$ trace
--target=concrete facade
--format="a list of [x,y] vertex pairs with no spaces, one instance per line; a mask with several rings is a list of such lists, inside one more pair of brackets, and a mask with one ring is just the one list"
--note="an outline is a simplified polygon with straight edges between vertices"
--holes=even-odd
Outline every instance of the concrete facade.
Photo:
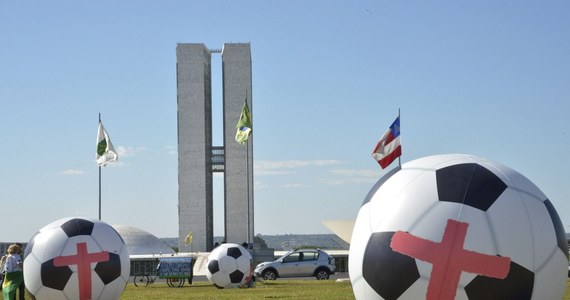
[[[177,59],[178,155],[178,176],[179,192],[178,196],[179,204],[179,251],[185,252],[210,250],[213,243],[213,192],[212,187],[213,175],[211,165],[212,126],[211,97],[211,52],[202,44],[178,44],[176,51]],[[187,246],[184,242],[189,233],[192,233],[193,242]]]
[[252,95],[252,80],[250,44],[225,44],[222,52],[224,129],[225,163],[224,181],[225,219],[225,236],[227,241],[241,244],[243,242],[253,242],[254,215],[253,186],[253,133],[249,138],[247,144],[241,145],[235,141],[236,125],[242,110],[246,96],[250,111],[253,115]]
[[[241,145],[235,141],[236,125],[246,98],[252,112],[252,83],[250,43],[225,44],[222,53],[223,105],[223,146],[212,146],[211,73],[211,52],[202,44],[177,44],[178,147],[179,215],[179,247],[181,252],[210,251],[213,245],[213,172],[224,171],[224,215],[225,241],[234,243],[253,242],[253,236],[253,136],[249,137],[247,144]],[[193,240],[188,246],[183,242],[191,231]]]

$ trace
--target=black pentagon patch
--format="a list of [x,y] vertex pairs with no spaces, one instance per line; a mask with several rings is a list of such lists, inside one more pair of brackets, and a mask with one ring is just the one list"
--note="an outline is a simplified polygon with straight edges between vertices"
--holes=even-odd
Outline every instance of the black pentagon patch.
[[121,266],[120,255],[113,253],[109,253],[109,260],[104,262],[97,263],[94,269],[95,273],[97,273],[102,282],[106,285],[113,281],[117,278],[121,276]]
[[54,266],[54,258],[41,264],[41,276],[42,284],[47,287],[58,290],[63,291],[73,273],[71,269],[67,266],[63,266],[59,267]]
[[533,291],[534,279],[534,273],[512,261],[511,260],[509,273],[505,279],[500,279],[488,277],[480,275],[474,278],[470,283],[465,286],[465,291],[469,300],[507,299],[515,299],[520,300],[531,299]]
[[91,235],[94,225],[95,224],[90,221],[84,219],[76,218],[68,221],[61,225],[61,227],[68,237],[72,237],[82,235]]
[[402,295],[411,285],[420,278],[420,275],[414,258],[393,251],[390,245],[393,236],[396,232],[376,232],[371,235],[365,250],[362,265],[362,273],[363,277],[372,289],[373,288],[383,299],[396,299]]
[[505,190],[507,186],[502,180],[493,173],[480,165],[472,163],[454,165],[443,168],[436,171],[437,188],[440,201],[464,204],[485,211],[490,207]]
[[237,270],[229,274],[229,275],[231,283],[240,283],[242,280],[244,276],[243,272]]
[[568,257],[568,245],[565,230],[561,220],[550,200],[547,199],[543,202],[547,209],[553,224],[555,230],[558,246],[562,250],[564,254]]
[[208,267],[209,272],[212,274],[214,274],[219,271],[219,267],[218,262],[217,260],[213,260],[209,262],[207,267]]
[[240,257],[242,254],[241,250],[237,247],[232,247],[227,249],[227,255],[232,257],[236,259]]

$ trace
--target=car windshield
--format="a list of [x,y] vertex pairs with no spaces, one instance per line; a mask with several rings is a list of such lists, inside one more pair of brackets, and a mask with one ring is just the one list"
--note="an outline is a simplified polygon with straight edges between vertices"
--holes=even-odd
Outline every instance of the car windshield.
[[286,253],[282,256],[276,259],[275,261],[280,261],[284,259],[284,258],[288,256],[295,251],[290,251]]

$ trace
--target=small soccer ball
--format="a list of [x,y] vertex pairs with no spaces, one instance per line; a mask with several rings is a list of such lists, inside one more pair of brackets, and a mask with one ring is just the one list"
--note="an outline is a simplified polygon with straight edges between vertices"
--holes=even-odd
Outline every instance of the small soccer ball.
[[238,244],[229,243],[225,244],[221,244],[213,250],[208,257],[207,266],[207,278],[211,283],[220,288],[224,288],[243,287],[252,280],[253,272],[252,255],[244,248]]
[[456,154],[431,156],[415,160],[393,170],[378,181],[368,194],[358,214],[353,232],[349,254],[349,274],[356,299],[426,299],[430,300],[467,299],[562,299],[567,282],[568,250],[564,227],[551,202],[532,182],[517,172],[503,165],[473,156]]
[[38,231],[29,242],[25,250],[24,261],[24,278],[26,289],[37,299],[96,299],[107,300],[119,299],[125,288],[128,281],[130,270],[130,262],[127,247],[120,235],[109,225],[101,221],[79,218],[64,218],[47,225]]

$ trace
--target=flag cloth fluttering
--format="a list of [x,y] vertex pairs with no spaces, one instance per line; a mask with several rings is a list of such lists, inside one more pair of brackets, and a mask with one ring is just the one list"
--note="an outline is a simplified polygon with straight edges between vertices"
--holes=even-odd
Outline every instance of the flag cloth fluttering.
[[189,232],[189,233],[186,237],[184,241],[184,244],[187,245],[191,244],[193,239],[193,235],[192,232]]
[[399,115],[396,119],[384,134],[373,150],[372,155],[374,158],[380,165],[383,169],[390,165],[396,158],[400,157],[402,153],[400,141],[400,119]]
[[113,162],[118,160],[118,156],[112,144],[108,134],[103,125],[102,122],[99,122],[98,132],[97,139],[97,147],[96,158],[98,166],[106,166],[107,163]]
[[237,130],[236,134],[235,139],[238,143],[242,144],[246,143],[252,131],[251,112],[250,114],[249,108],[246,101],[245,101],[240,117],[236,126]]

